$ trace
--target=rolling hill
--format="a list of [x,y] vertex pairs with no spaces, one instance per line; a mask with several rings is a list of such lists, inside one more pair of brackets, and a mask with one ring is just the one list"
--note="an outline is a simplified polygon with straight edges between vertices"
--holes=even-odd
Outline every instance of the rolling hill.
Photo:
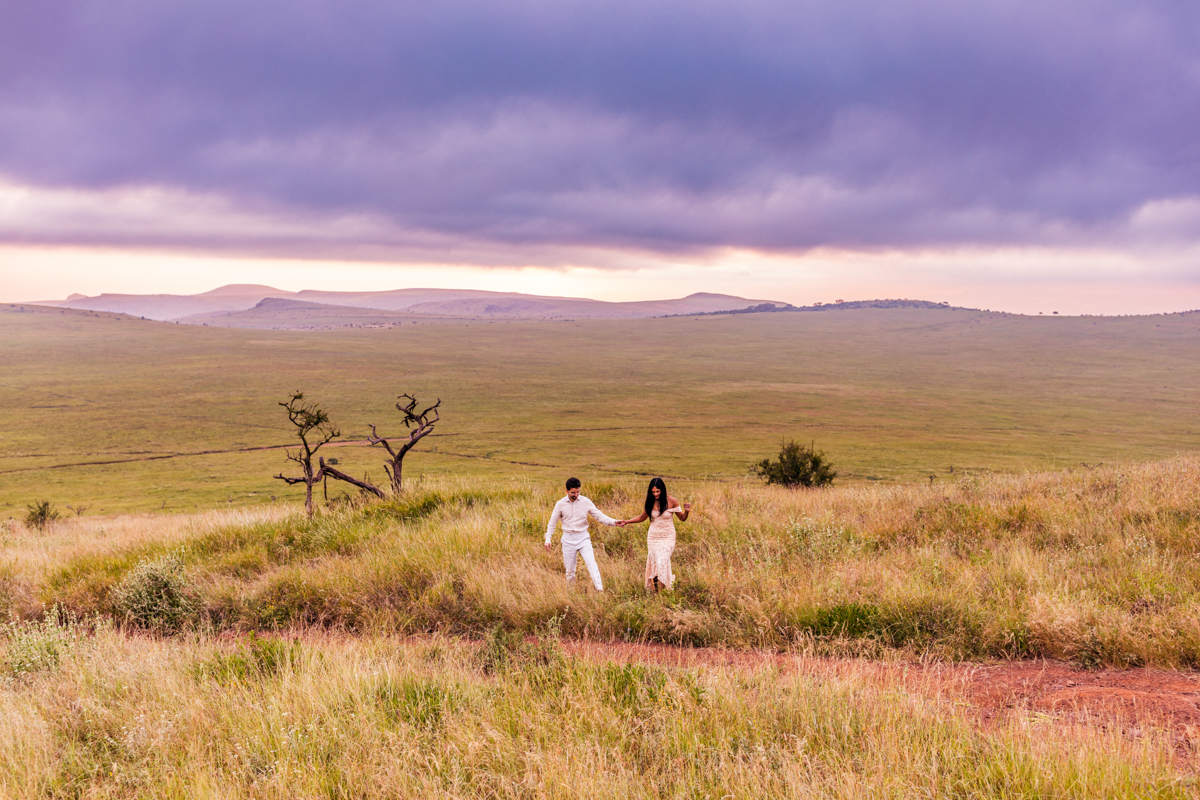
[[[393,318],[376,312],[401,312],[428,317],[468,317],[518,319],[628,319],[734,310],[765,304],[787,306],[780,302],[700,292],[683,298],[654,301],[617,302],[471,290],[415,288],[375,292],[286,291],[260,285],[230,285],[196,295],[167,295],[102,294],[94,297],[74,295],[63,301],[42,301],[38,305],[125,314],[160,321],[174,321],[222,327],[266,327],[289,328],[332,327],[369,321],[380,325]],[[274,301],[264,307],[259,307],[264,300]],[[358,310],[338,312],[337,308]]]

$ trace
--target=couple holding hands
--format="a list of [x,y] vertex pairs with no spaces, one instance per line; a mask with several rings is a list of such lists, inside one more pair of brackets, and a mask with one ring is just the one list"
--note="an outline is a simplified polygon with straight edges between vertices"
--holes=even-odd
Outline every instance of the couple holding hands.
[[624,526],[650,520],[647,536],[648,554],[644,584],[648,590],[671,589],[673,582],[670,559],[674,549],[676,536],[672,517],[677,514],[681,521],[688,519],[691,503],[680,504],[668,494],[663,479],[656,477],[650,481],[642,514],[632,519],[615,520],[602,513],[588,498],[581,496],[581,482],[573,477],[566,481],[567,495],[556,503],[547,528],[544,545],[548,553],[556,526],[561,522],[563,531],[561,542],[567,582],[574,583],[578,556],[582,557],[596,591],[603,591],[603,584],[591,544],[588,527],[589,515],[606,526]]

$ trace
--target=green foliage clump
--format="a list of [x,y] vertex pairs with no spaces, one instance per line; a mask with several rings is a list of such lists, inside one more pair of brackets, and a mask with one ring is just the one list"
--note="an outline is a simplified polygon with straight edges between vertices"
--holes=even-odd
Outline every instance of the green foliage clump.
[[60,518],[59,512],[53,508],[51,502],[47,500],[40,500],[28,505],[25,520],[25,524],[29,527],[40,531],[44,531]]
[[243,621],[260,628],[276,630],[295,625],[312,626],[324,626],[337,625],[352,629],[356,627],[362,606],[353,597],[345,596],[329,582],[311,579],[299,570],[285,570],[275,575],[251,598],[243,613]]
[[811,487],[831,485],[837,474],[826,460],[823,451],[816,451],[812,445],[806,447],[793,441],[789,441],[781,446],[777,462],[766,459],[756,463],[753,468],[754,472],[764,479],[767,484],[778,484],[793,488],[798,486]]
[[5,671],[8,676],[19,677],[55,668],[76,640],[75,622],[56,604],[41,622],[20,622],[14,619],[4,628],[8,641]]
[[634,663],[616,664],[610,662],[602,667],[603,684],[608,694],[607,699],[612,706],[627,711],[643,710],[654,706],[662,699],[667,680],[667,676],[662,670]]
[[554,617],[547,624],[547,637],[537,642],[526,642],[524,636],[520,631],[507,629],[499,623],[490,628],[475,655],[475,662],[485,674],[493,674],[524,667],[548,666],[557,663],[562,657],[557,638],[561,628],[561,618]]
[[521,646],[522,638],[518,632],[508,630],[502,625],[497,624],[491,628],[476,654],[476,660],[480,668],[487,674],[491,674],[502,671],[509,666]]
[[389,720],[402,721],[420,729],[432,730],[438,728],[446,714],[458,704],[456,693],[436,680],[409,676],[397,681],[389,676],[374,687],[373,693],[375,702]]
[[251,632],[248,644],[239,647],[235,654],[219,654],[198,666],[194,671],[195,677],[212,679],[222,683],[244,682],[277,674],[287,667],[293,668],[299,663],[302,648],[298,639],[290,642],[275,637],[261,637]]
[[115,588],[114,597],[117,610],[126,622],[138,627],[160,631],[177,631],[194,616],[198,606],[185,572],[183,559],[178,553],[170,553],[157,558],[140,560]]
[[446,501],[440,493],[434,492],[426,494],[413,494],[395,498],[385,502],[376,504],[368,508],[366,512],[367,518],[385,518],[403,521],[410,521],[420,519],[428,516],[438,509]]

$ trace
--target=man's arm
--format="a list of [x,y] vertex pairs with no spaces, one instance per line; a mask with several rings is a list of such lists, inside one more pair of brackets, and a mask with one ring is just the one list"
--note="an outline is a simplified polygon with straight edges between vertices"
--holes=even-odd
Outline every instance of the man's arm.
[[561,509],[560,505],[561,501],[555,503],[555,505],[547,527],[544,544],[546,548],[550,547],[555,528],[560,520],[561,514]]
[[602,512],[589,500],[589,505],[587,513],[595,518],[604,525],[609,526],[613,526],[617,525],[617,521],[614,519],[609,517]]

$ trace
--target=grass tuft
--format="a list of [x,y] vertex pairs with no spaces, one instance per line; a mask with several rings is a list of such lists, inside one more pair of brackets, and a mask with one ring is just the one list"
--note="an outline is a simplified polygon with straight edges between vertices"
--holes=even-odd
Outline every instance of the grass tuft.
[[218,653],[196,665],[192,672],[198,680],[213,680],[221,683],[244,682],[261,679],[276,675],[286,668],[295,668],[300,662],[302,648],[298,638],[289,642],[279,638],[261,637],[252,632],[247,643],[240,646],[237,651],[231,654]]

